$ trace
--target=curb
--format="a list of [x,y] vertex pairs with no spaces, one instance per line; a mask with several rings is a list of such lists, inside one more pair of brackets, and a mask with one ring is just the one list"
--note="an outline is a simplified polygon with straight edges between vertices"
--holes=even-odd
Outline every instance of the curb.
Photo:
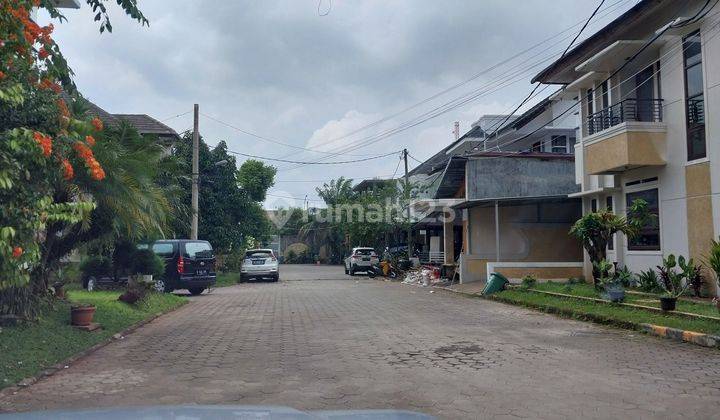
[[677,341],[687,342],[705,347],[714,348],[720,348],[720,336],[718,336],[673,328],[643,323],[645,324],[640,324],[640,328],[643,332],[660,337],[671,339]]
[[440,287],[440,289],[465,296],[485,299],[515,306],[521,306],[568,318],[577,319],[594,323],[643,332],[651,335],[681,342],[685,342],[705,347],[720,349],[720,336],[679,329],[644,323],[639,324],[627,321],[620,321],[595,315],[579,313],[570,310],[560,309],[543,305],[538,305],[527,303],[519,303],[513,300],[494,296],[484,296],[479,294],[462,292],[445,287]]
[[118,340],[145,325],[148,324],[161,316],[172,312],[186,305],[186,302],[167,312],[155,314],[149,318],[140,321],[115,334],[107,339],[79,352],[72,356],[43,370],[36,375],[24,379],[13,385],[0,389],[0,397],[11,395],[40,381],[41,380],[54,375],[60,371],[64,370],[76,361],[89,355],[111,343]]

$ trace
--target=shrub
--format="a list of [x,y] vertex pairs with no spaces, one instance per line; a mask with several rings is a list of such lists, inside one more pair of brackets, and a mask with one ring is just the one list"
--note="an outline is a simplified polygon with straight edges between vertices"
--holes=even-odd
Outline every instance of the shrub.
[[636,278],[637,282],[636,281],[637,286],[642,292],[651,293],[657,293],[663,291],[659,283],[659,278],[655,270],[649,269],[646,271],[641,271],[637,274]]
[[615,274],[617,278],[617,280],[623,287],[627,288],[635,283],[635,275],[625,266],[620,269],[616,270]]
[[706,259],[707,264],[715,273],[716,281],[720,282],[720,237],[718,241],[713,240],[711,244],[710,252]]
[[165,261],[151,250],[149,249],[143,249],[135,252],[134,259],[132,267],[132,271],[137,274],[151,275],[156,276],[163,276],[165,269]]
[[522,279],[521,283],[521,287],[529,289],[535,287],[537,283],[537,279],[533,276],[531,275],[527,275]]
[[245,249],[236,249],[223,257],[223,262],[222,271],[227,272],[235,272],[240,271],[243,261],[245,257]]
[[91,276],[96,277],[101,276],[108,275],[112,273],[112,267],[110,259],[102,256],[91,256],[86,259],[80,264],[80,270],[84,279]]

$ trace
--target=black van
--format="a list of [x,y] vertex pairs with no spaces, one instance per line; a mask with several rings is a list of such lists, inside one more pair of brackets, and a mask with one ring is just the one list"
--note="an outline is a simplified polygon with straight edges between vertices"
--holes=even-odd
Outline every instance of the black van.
[[155,280],[155,289],[162,292],[170,292],[176,289],[188,289],[192,295],[199,295],[206,289],[216,283],[215,258],[212,247],[209,242],[200,240],[178,239],[155,240],[151,248],[157,255],[165,259],[166,266],[164,277]]

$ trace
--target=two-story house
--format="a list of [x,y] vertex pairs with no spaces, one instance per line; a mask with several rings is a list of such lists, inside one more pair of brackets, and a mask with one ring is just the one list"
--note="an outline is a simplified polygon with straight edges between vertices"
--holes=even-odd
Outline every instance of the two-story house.
[[[635,238],[629,239],[618,233],[608,248],[608,258],[634,271],[655,268],[667,254],[690,256],[701,262],[707,253],[711,240],[720,234],[720,127],[720,119],[711,111],[720,105],[720,44],[717,36],[720,31],[717,2],[701,1],[643,0],[538,74],[533,81],[564,85],[564,95],[580,103],[581,126],[575,143],[576,181],[581,191],[570,196],[582,198],[584,213],[606,209],[623,214],[635,199],[644,199],[656,217]],[[717,293],[717,286],[707,271],[710,293]],[[591,268],[586,255],[585,272],[589,277]]]

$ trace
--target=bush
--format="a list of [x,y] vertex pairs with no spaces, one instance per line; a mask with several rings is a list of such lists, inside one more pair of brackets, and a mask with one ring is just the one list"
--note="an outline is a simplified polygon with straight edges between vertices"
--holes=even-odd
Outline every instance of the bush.
[[135,252],[133,261],[132,270],[135,274],[140,274],[158,276],[158,277],[163,275],[165,270],[165,262],[162,258],[158,256],[150,249],[143,249]]
[[649,269],[646,271],[641,271],[637,274],[636,278],[636,282],[637,286],[642,292],[651,293],[657,293],[663,291],[659,284],[659,279],[657,274],[653,269]]
[[120,273],[124,273],[133,267],[135,255],[137,251],[135,244],[127,241],[117,241],[115,245],[113,253],[112,263],[115,269]]
[[112,267],[110,259],[102,256],[91,256],[84,260],[80,265],[80,269],[83,278],[92,277],[90,276],[96,277],[108,275],[112,273]]
[[537,279],[533,276],[531,275],[527,275],[522,279],[521,283],[521,287],[528,289],[531,288],[535,287],[537,283]]
[[223,256],[222,272],[235,272],[240,271],[243,261],[245,257],[245,249],[240,249],[232,252]]

